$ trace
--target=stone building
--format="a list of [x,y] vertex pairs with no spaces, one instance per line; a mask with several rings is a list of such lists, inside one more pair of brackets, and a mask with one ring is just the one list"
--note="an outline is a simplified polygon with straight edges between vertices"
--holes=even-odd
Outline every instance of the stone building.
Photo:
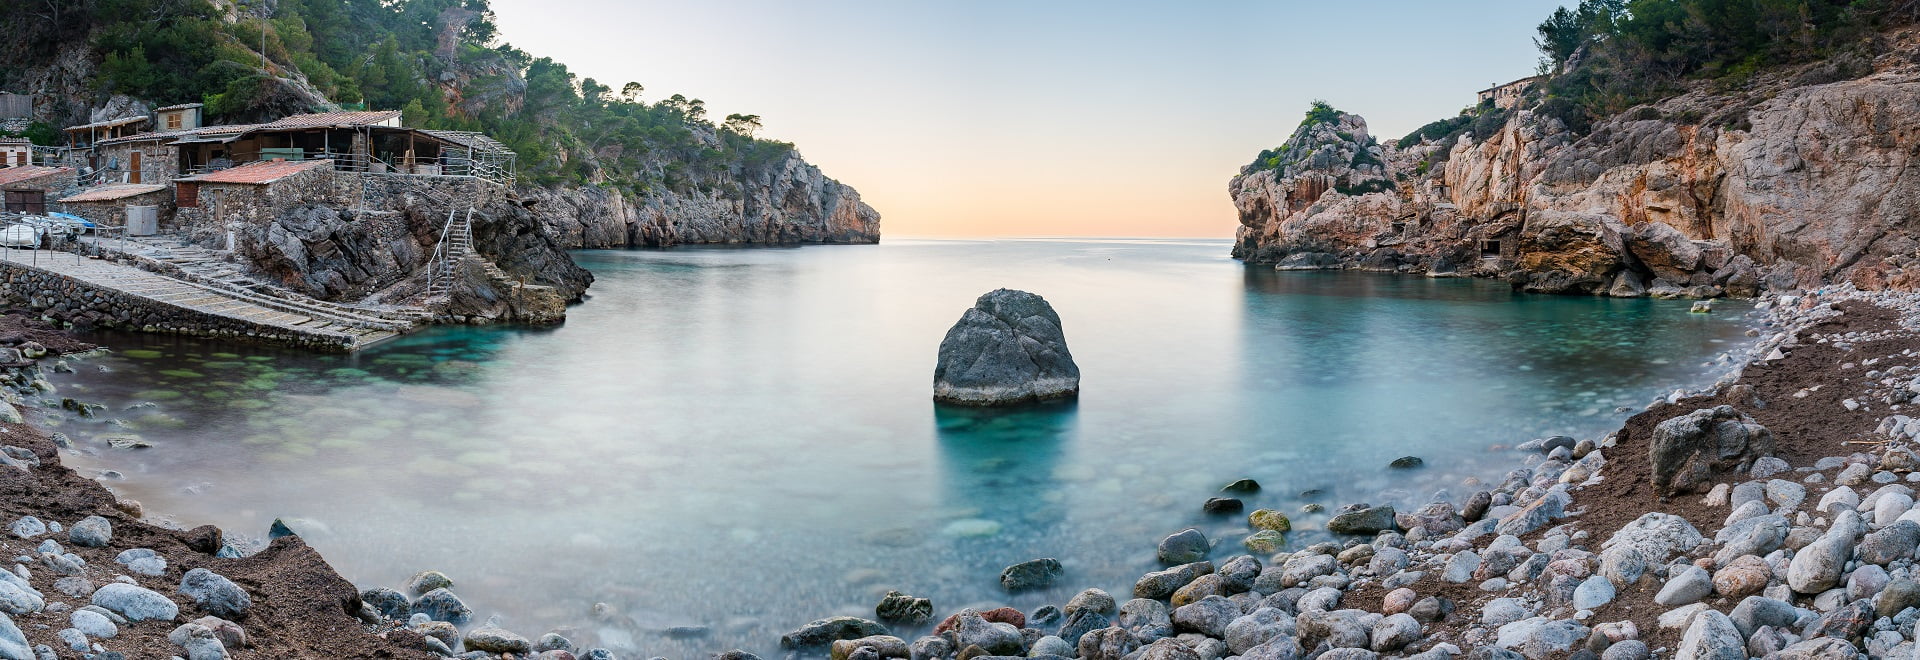
[[23,138],[0,138],[0,167],[12,167],[32,164],[32,156],[33,146],[30,140]]
[[171,188],[162,184],[116,184],[91,187],[58,200],[57,205],[63,212],[85,218],[101,225],[120,226],[126,221],[126,207],[131,206],[154,206],[160,215],[164,216],[170,213],[173,201]]
[[1511,110],[1533,86],[1545,80],[1546,76],[1532,76],[1482,90],[1477,93],[1477,103],[1484,104],[1490,102],[1497,108],[1505,110]]
[[155,127],[161,131],[176,131],[200,128],[203,104],[197,103],[188,103],[159,108],[154,111],[156,118]]
[[294,115],[263,124],[197,126],[197,108],[159,110],[163,126],[178,124],[183,128],[101,138],[93,143],[91,163],[107,170],[106,181],[118,183],[154,183],[253,162],[329,160],[340,171],[429,175],[472,175],[511,185],[514,152],[480,133],[415,129],[401,126],[399,111],[354,111]]
[[192,234],[226,231],[232,224],[256,225],[268,223],[281,210],[303,204],[327,204],[345,206],[349,202],[336,190],[332,160],[292,161],[276,159],[249,163],[231,168],[175,179],[173,229]]
[[150,118],[144,115],[136,115],[94,122],[65,128],[69,147],[80,148],[89,147],[100,141],[134,134],[150,122]]

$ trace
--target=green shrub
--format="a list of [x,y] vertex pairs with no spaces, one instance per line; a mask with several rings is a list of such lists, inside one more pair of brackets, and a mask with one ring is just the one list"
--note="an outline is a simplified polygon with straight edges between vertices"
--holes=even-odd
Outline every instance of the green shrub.
[[1496,109],[1476,116],[1469,128],[1476,144],[1491,138],[1495,134],[1506,124],[1510,112],[1502,109]]
[[1419,128],[1396,142],[1398,148],[1405,149],[1416,145],[1425,140],[1439,140],[1459,135],[1473,120],[1473,114],[1464,114],[1451,118],[1431,122]]
[[1586,135],[1591,129],[1591,119],[1584,107],[1564,97],[1551,97],[1535,108],[1535,112],[1543,116],[1559,120],[1570,131],[1578,135]]
[[1299,126],[1303,127],[1321,123],[1337,123],[1342,113],[1334,108],[1327,102],[1323,100],[1314,100]]
[[1357,150],[1351,161],[1352,167],[1359,167],[1367,165],[1384,167],[1384,163],[1374,156],[1369,149],[1365,148],[1370,145],[1362,145],[1361,149]]

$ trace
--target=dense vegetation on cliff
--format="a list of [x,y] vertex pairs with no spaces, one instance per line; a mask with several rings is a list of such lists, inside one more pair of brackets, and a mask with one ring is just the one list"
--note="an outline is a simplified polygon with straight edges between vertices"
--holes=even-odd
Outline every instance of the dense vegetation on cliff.
[[[1535,42],[1542,54],[1539,68],[1547,83],[1529,94],[1525,106],[1559,120],[1576,134],[1586,134],[1593,122],[1684,91],[1689,82],[1704,81],[1729,90],[1740,87],[1767,68],[1821,61],[1797,83],[1813,84],[1854,78],[1871,70],[1868,62],[1877,37],[1887,27],[1920,21],[1920,3],[1909,0],[1582,0],[1576,6],[1559,8],[1538,25]],[[1463,109],[1457,116],[1428,123],[1395,142],[1402,149],[1424,142],[1450,144],[1462,134],[1483,138],[1507,122],[1512,112],[1485,103]],[[1447,149],[1432,154],[1436,166],[1448,157]],[[1721,119],[1739,127],[1740,115],[1731,114]]]
[[1854,78],[1868,69],[1866,52],[1876,34],[1888,25],[1908,23],[1920,16],[1920,4],[1906,0],[1582,0],[1575,8],[1561,7],[1538,26],[1537,44],[1543,54],[1542,71],[1553,74],[1541,110],[1579,130],[1590,122],[1678,92],[1686,80],[1708,80],[1736,88],[1766,67],[1824,59],[1830,64],[1811,75],[1825,77],[1808,83]]
[[523,177],[535,184],[590,183],[637,193],[727,188],[732,178],[776,164],[792,150],[792,144],[754,138],[758,117],[732,114],[716,126],[700,100],[677,95],[647,103],[640,83],[626,83],[618,92],[592,78],[578,79],[564,65],[500,43],[486,0],[289,0],[230,3],[201,0],[65,0],[31,5],[0,17],[0,30],[25,47],[0,56],[0,90],[24,91],[34,73],[56,67],[64,45],[87,44],[80,65],[96,72],[85,84],[90,95],[69,114],[116,93],[161,104],[201,101],[214,121],[244,122],[338,106],[404,110],[409,126],[485,131],[520,153]]

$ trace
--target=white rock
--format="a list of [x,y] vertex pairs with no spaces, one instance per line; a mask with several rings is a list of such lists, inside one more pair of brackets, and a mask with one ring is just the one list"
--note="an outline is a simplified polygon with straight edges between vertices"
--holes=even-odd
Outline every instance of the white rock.
[[1576,587],[1572,601],[1575,609],[1588,610],[1595,609],[1612,601],[1615,596],[1615,589],[1611,581],[1600,575],[1594,575],[1589,577]]
[[1690,626],[1695,616],[1708,609],[1708,605],[1704,603],[1696,603],[1672,609],[1658,616],[1658,625],[1663,629],[1683,629]]
[[1744,641],[1739,632],[1727,616],[1716,611],[1706,610],[1695,617],[1687,629],[1675,655],[1675,660],[1745,660],[1747,656]]
[[1859,495],[1849,486],[1839,486],[1825,493],[1817,504],[1815,509],[1821,513],[1829,513],[1832,506],[1841,506],[1847,509],[1856,509],[1860,503]]
[[1655,597],[1655,602],[1666,607],[1675,607],[1698,602],[1712,593],[1713,587],[1710,573],[1701,567],[1689,565],[1672,576]]

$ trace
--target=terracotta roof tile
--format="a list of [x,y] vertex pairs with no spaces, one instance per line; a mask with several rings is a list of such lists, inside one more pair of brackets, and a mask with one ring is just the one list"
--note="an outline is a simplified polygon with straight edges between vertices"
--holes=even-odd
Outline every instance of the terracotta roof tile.
[[218,125],[170,131],[138,133],[126,136],[102,140],[97,144],[106,145],[133,142],[158,141],[216,135],[226,135],[246,132],[257,128],[261,125],[245,124],[243,125]]
[[63,130],[70,132],[80,131],[101,128],[107,128],[136,123],[149,122],[149,118],[143,115],[118,118],[69,127]]
[[61,202],[82,202],[111,201],[164,190],[167,186],[156,184],[123,184],[121,185],[108,185],[89,188],[83,192],[60,199]]
[[315,168],[331,166],[331,160],[297,161],[258,161],[231,168],[178,179],[177,181],[208,183],[268,184],[290,175]]
[[258,126],[262,130],[277,130],[330,127],[378,125],[388,122],[401,116],[401,112],[396,110],[386,111],[354,111],[307,114],[289,116]]
[[63,167],[53,167],[25,165],[5,168],[0,168],[0,185],[15,183],[49,175],[71,172],[73,168]]

